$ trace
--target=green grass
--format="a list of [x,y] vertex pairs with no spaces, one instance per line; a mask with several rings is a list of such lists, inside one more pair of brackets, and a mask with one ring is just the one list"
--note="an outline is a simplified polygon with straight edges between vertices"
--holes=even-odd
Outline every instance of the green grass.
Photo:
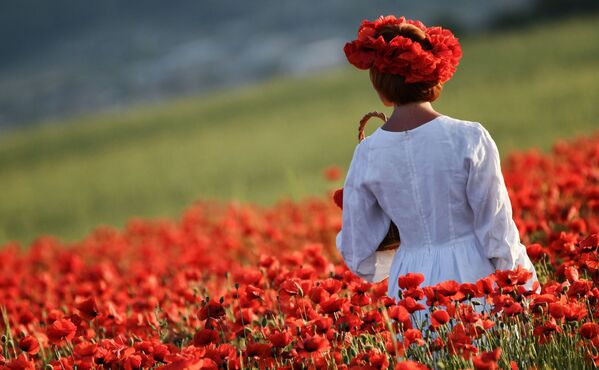
[[[347,67],[301,79],[286,78],[269,81],[256,86],[147,106],[135,107],[125,111],[86,117],[7,134],[0,138],[0,241],[21,240],[25,245],[40,234],[53,234],[70,241],[81,238],[98,224],[123,225],[129,217],[177,217],[183,209],[199,198],[236,199],[267,205],[285,197],[299,199],[312,194],[322,194],[333,186],[323,179],[322,170],[331,164],[346,169],[357,141],[357,121],[367,111],[380,110],[390,114],[390,109],[382,106],[370,86],[367,73]],[[457,72],[434,106],[438,111],[454,117],[481,122],[491,133],[498,145],[502,156],[515,149],[536,147],[546,152],[557,138],[569,138],[599,130],[599,16],[502,33],[462,39],[464,56]],[[379,123],[372,120],[368,133]]]

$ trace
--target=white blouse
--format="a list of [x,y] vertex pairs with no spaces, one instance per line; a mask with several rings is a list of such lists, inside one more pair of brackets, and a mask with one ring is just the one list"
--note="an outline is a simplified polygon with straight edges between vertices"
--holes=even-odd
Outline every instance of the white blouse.
[[[342,220],[342,230],[337,234],[336,245],[349,269],[368,282],[378,282],[388,277],[388,296],[397,299],[398,276],[411,272],[423,273],[425,279],[422,286],[434,285],[442,281],[473,282],[498,270],[513,269],[519,264],[534,274],[526,286],[530,289],[537,278],[536,271],[520,241],[518,229],[512,218],[512,208],[501,170],[497,146],[487,130],[479,123],[460,120],[447,116],[440,116],[414,129],[398,132],[386,131],[380,127],[356,146],[344,185]],[[377,252],[377,247],[388,231],[391,219],[397,225],[402,243],[397,250]]]

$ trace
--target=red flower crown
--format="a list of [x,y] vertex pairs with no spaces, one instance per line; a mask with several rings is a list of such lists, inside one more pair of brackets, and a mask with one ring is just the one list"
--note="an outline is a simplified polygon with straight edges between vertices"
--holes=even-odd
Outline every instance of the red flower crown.
[[[349,62],[360,69],[369,69],[373,67],[380,72],[400,75],[404,77],[406,83],[427,82],[443,83],[450,79],[455,71],[462,54],[462,50],[457,38],[449,30],[438,27],[427,28],[421,21],[407,20],[403,17],[397,18],[392,15],[380,17],[374,21],[363,20],[358,32],[358,38],[344,45],[344,51]],[[380,34],[377,38],[373,38],[381,27],[404,23],[413,25],[424,31],[433,49],[429,50],[423,49],[420,43],[413,41],[409,38],[397,35],[387,43]]]

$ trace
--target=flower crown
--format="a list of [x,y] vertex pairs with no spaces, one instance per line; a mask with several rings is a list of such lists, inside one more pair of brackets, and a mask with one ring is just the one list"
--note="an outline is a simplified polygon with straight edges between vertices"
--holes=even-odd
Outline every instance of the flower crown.
[[[429,82],[443,83],[450,79],[455,71],[462,54],[462,50],[457,38],[449,30],[438,27],[427,28],[421,21],[407,20],[403,17],[397,18],[392,15],[380,17],[374,21],[363,20],[358,32],[358,38],[345,44],[344,51],[349,62],[360,69],[369,69],[373,67],[380,72],[400,75],[404,77],[406,83]],[[380,35],[374,38],[380,28],[403,23],[411,24],[424,31],[427,39],[432,47],[430,50],[423,49],[420,43],[403,36],[398,35],[388,42]]]

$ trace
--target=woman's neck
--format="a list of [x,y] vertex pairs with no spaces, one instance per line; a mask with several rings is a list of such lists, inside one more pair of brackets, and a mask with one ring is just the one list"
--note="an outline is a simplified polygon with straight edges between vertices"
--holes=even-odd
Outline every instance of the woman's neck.
[[442,115],[434,110],[430,102],[419,102],[415,103],[412,103],[400,105],[395,105],[393,112],[386,122],[383,126],[384,129],[390,131],[399,131],[410,130],[432,120],[440,115]]

